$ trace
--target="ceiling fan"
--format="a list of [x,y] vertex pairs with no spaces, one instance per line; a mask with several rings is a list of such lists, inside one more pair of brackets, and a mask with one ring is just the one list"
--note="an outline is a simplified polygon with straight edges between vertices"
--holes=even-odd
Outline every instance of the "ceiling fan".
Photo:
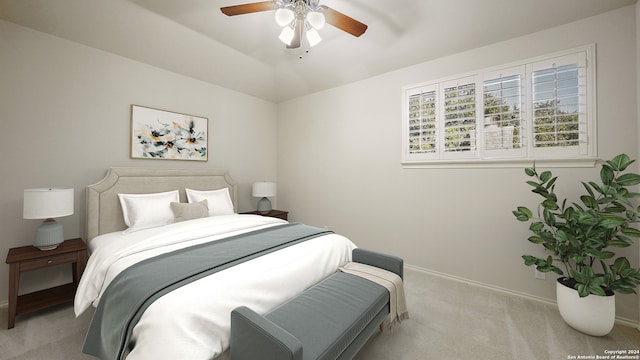
[[290,49],[300,48],[304,32],[310,47],[315,45],[322,40],[317,31],[323,27],[325,22],[358,38],[367,30],[368,26],[348,16],[329,7],[319,4],[319,0],[274,0],[223,7],[221,11],[228,16],[232,16],[272,10],[276,11],[276,21],[283,29],[279,37]]

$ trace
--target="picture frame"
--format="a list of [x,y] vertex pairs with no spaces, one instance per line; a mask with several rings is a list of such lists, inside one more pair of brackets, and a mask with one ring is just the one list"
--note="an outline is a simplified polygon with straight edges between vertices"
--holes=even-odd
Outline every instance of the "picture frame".
[[208,161],[208,118],[168,111],[132,104],[131,109],[131,127],[130,158],[135,159],[158,159],[204,161]]

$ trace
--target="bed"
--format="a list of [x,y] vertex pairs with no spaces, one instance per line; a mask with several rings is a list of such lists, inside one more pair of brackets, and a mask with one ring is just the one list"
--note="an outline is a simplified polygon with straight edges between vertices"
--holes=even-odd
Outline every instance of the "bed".
[[[87,238],[90,255],[87,266],[79,285],[74,304],[76,316],[90,309],[109,303],[109,289],[121,276],[153,258],[167,257],[182,251],[197,252],[200,246],[236,244],[237,238],[256,236],[259,232],[275,231],[292,225],[283,220],[269,217],[237,214],[237,184],[225,170],[209,169],[164,169],[110,168],[103,180],[87,188]],[[132,328],[121,357],[129,360],[150,359],[227,359],[230,333],[230,313],[236,307],[245,306],[264,314],[335,272],[338,268],[351,260],[351,251],[356,247],[349,239],[333,233],[320,232],[317,236],[217,271],[164,294],[148,306]],[[148,209],[121,205],[146,203],[149,197],[155,201],[162,193],[170,193],[181,203],[180,207],[193,208],[202,201],[194,194],[216,194],[206,198],[210,213],[181,221],[138,226]],[[153,209],[166,209],[153,202]]]

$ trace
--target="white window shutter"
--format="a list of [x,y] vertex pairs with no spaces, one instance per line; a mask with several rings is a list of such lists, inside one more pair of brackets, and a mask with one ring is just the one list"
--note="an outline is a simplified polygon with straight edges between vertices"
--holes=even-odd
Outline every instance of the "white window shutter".
[[477,137],[477,111],[478,107],[477,82],[477,77],[473,76],[444,82],[441,87],[441,107],[442,113],[440,137],[441,153],[442,159],[473,159],[478,157]]
[[526,155],[526,147],[524,139],[525,131],[524,110],[525,106],[525,66],[518,66],[486,73],[483,82],[483,122],[480,130],[483,154],[482,158],[503,158],[522,157]]
[[403,151],[405,161],[416,161],[433,159],[437,159],[438,152],[437,145],[437,136],[438,132],[437,123],[438,89],[437,85],[428,85],[406,89],[405,92],[405,99],[404,109],[407,121],[403,126],[403,130],[406,134],[407,143],[404,144],[405,148]]
[[531,90],[532,102],[529,111],[531,119],[531,150],[533,156],[568,156],[587,155],[587,149],[586,90],[586,56],[584,52],[580,52],[530,64],[529,86]]

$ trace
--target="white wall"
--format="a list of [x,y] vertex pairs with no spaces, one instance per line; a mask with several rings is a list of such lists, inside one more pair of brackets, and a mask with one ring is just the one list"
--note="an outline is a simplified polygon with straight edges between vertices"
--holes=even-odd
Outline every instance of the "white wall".
[[[0,132],[2,136],[0,143],[0,253],[3,257],[0,266],[0,305],[8,298],[8,265],[3,264],[8,248],[30,244],[39,220],[22,220],[23,189],[34,187],[75,187],[75,215],[60,219],[67,238],[84,236],[85,187],[103,178],[108,167],[119,166],[181,168],[227,168],[238,183],[239,211],[255,209],[255,199],[250,197],[250,184],[257,180],[276,180],[276,105],[258,99],[35,31],[0,20]],[[130,104],[137,104],[209,118],[209,161],[203,162],[129,159]],[[29,273],[23,277],[21,292],[30,291],[45,284],[62,283],[70,279],[70,270],[58,267]]]
[[[528,225],[517,222],[511,213],[519,204],[534,208],[537,200],[525,183],[527,179],[522,169],[402,169],[401,164],[401,90],[403,86],[546,54],[590,43],[597,43],[598,125],[599,156],[606,159],[622,152],[638,156],[635,14],[635,7],[627,7],[582,21],[413,66],[349,85],[281,103],[278,110],[278,165],[279,207],[289,211],[292,220],[330,228],[349,237],[359,246],[400,255],[410,265],[546,299],[555,299],[555,282],[551,275],[544,281],[534,279],[533,268],[524,266],[520,256],[525,253],[544,254],[528,240]],[[582,189],[579,180],[597,180],[599,168],[553,169],[560,178],[557,190],[573,198]],[[634,322],[638,322],[638,297],[634,295],[618,295],[617,315]],[[638,244],[622,252],[638,267]]]

